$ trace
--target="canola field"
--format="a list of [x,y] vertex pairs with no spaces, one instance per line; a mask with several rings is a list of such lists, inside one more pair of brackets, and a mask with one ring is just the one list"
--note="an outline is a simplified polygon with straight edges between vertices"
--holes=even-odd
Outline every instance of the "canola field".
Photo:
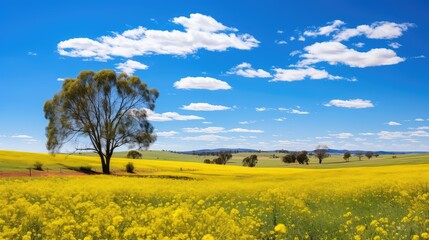
[[[205,239],[415,239],[429,239],[429,164],[323,169],[279,168],[249,168],[234,166],[221,166],[208,164],[144,160],[135,160],[137,173],[118,176],[90,175],[86,176],[12,177],[0,177],[0,239]],[[95,159],[74,157],[66,162],[81,164]],[[116,166],[123,166],[128,159],[114,159]],[[30,155],[23,155],[21,161],[31,162]],[[56,156],[55,160],[47,160],[47,164],[53,164],[62,157]],[[42,161],[44,155],[33,155]]]

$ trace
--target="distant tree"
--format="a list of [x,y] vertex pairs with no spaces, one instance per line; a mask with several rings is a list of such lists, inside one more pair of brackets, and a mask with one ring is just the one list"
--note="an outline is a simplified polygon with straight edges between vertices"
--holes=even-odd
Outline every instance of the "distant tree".
[[309,160],[308,156],[308,152],[306,151],[302,151],[296,155],[296,160],[297,160],[299,164],[306,164],[308,165]]
[[322,163],[323,159],[327,158],[331,155],[329,154],[328,153],[328,146],[324,145],[318,145],[316,149],[313,151],[315,156],[318,158],[320,164]]
[[158,95],[157,89],[149,89],[145,83],[135,76],[128,76],[123,73],[118,76],[114,70],[102,70],[96,73],[92,71],[83,71],[74,79],[69,78],[63,82],[61,90],[51,99],[45,102],[44,107],[45,117],[49,122],[46,128],[47,144],[47,149],[52,153],[58,152],[63,145],[73,140],[87,139],[89,143],[88,147],[79,150],[89,150],[94,151],[99,155],[103,173],[110,174],[110,163],[114,150],[121,146],[126,145],[130,146],[137,145],[139,149],[146,148],[156,140],[156,135],[152,133],[154,129],[147,119],[147,109],[153,109]]
[[254,167],[255,167],[258,161],[258,159],[257,155],[250,155],[252,156],[245,157],[242,161],[243,166]]
[[351,157],[351,153],[348,151],[346,151],[343,156],[343,159],[347,161],[349,161],[350,157]]
[[130,173],[134,173],[135,168],[132,162],[128,162],[125,167],[126,171],[126,172]]
[[232,158],[232,154],[228,152],[220,152],[218,158],[213,159],[213,163],[217,164],[221,164],[224,165]]
[[365,155],[368,159],[369,160],[374,156],[374,152],[369,151],[365,153]]
[[295,163],[296,161],[296,155],[293,153],[290,153],[286,154],[286,155],[282,157],[282,161],[285,163]]
[[377,159],[379,156],[379,154],[378,153],[374,153],[374,155]]
[[142,158],[142,154],[139,152],[135,150],[130,150],[129,152],[128,150],[127,157],[127,158],[134,159],[140,159]]
[[361,159],[364,155],[365,154],[361,151],[359,151],[355,153],[355,156],[358,157],[359,160],[361,160]]
[[205,159],[203,162],[207,164],[209,164],[213,162],[209,159]]

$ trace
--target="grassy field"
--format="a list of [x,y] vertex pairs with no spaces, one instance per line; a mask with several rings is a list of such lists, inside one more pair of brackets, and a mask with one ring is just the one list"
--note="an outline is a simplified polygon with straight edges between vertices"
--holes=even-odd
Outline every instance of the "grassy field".
[[[256,168],[161,160],[133,160],[138,173],[130,174],[122,172],[115,176],[97,175],[34,177],[0,177],[0,239],[206,239],[429,239],[429,164],[427,155],[410,155],[397,158],[385,157],[379,159],[326,164],[330,168],[322,168],[314,163],[308,166],[284,165],[280,167]],[[44,166],[54,169],[65,165],[98,167],[99,163],[97,157],[68,155],[52,155],[0,151],[0,171],[23,171],[37,160],[43,162]],[[114,169],[121,169],[130,159],[115,158],[111,164]],[[239,159],[246,154],[234,156]]]

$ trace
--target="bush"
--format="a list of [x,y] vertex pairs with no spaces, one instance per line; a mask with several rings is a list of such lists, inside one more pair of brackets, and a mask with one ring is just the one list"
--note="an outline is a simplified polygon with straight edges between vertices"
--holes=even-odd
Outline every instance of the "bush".
[[132,162],[128,162],[125,167],[126,167],[126,172],[130,173],[134,173],[134,170],[135,168]]
[[203,162],[203,163],[210,164],[213,162],[209,159],[205,159]]
[[288,154],[282,157],[282,161],[285,163],[295,163],[296,159],[296,155],[293,153],[288,153]]
[[127,158],[136,159],[140,159],[142,158],[142,154],[139,152],[135,150],[130,150],[127,154]]
[[35,165],[33,165],[36,170],[43,171],[43,167],[42,169],[43,165],[43,163],[42,163],[38,161],[33,164]]
[[255,167],[258,161],[257,156],[258,155],[251,155],[251,156],[244,158],[242,161],[243,166],[254,167]]

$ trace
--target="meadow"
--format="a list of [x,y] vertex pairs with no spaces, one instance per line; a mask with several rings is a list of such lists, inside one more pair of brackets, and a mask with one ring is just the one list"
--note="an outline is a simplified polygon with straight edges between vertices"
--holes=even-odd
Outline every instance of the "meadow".
[[[348,163],[341,162],[339,158],[328,159],[322,168],[313,159],[307,167],[294,164],[274,166],[267,163],[268,167],[249,168],[240,166],[204,164],[200,162],[193,162],[142,159],[133,161],[137,171],[134,175],[118,171],[112,176],[98,175],[31,177],[0,177],[0,239],[225,239],[429,239],[429,155],[406,155],[393,159],[389,156],[383,156],[376,159],[359,161],[355,159]],[[43,162],[45,168],[50,168],[54,171],[65,166],[99,166],[97,157],[72,155],[55,155],[0,151],[0,172],[23,171],[37,160]],[[115,158],[112,162],[112,169],[123,169],[129,159]],[[238,161],[241,156],[234,156]]]

